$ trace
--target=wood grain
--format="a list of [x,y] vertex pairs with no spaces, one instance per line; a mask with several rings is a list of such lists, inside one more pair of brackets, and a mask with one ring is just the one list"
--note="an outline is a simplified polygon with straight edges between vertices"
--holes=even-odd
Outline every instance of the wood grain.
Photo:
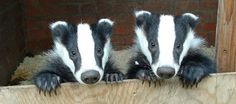
[[79,85],[75,83],[64,83],[58,91],[57,95],[52,94],[51,96],[47,95],[45,97],[43,93],[39,94],[38,90],[32,85],[16,86],[0,87],[0,104],[236,104],[236,73],[225,73],[221,74],[212,75],[203,80],[197,87],[189,88],[183,88],[181,84],[178,79],[173,79],[165,81],[155,87],[153,83],[149,88],[149,83],[145,82],[143,85],[142,82],[143,81],[133,80],[124,81],[124,83],[114,84],[107,84],[107,85],[103,83],[95,85]]
[[235,72],[236,70],[236,1],[234,0],[219,0],[218,6],[217,23],[216,35],[217,39],[216,44],[217,49],[216,52],[217,57],[216,58],[219,71],[224,72]]

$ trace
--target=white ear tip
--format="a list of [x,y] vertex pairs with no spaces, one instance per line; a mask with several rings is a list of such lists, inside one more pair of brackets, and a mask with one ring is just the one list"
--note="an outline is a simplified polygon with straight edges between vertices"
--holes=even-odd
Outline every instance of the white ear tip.
[[152,14],[148,11],[142,10],[137,11],[133,12],[135,13],[135,17],[137,17],[141,15],[146,14],[150,15]]
[[194,19],[196,20],[200,18],[199,17],[191,13],[184,13],[183,16],[189,16]]
[[105,19],[100,19],[98,22],[99,24],[103,22],[106,22],[110,24],[111,25],[115,24],[114,23],[113,21],[107,18],[103,18]]
[[55,22],[51,24],[50,23],[50,28],[53,29],[57,26],[60,25],[62,25],[67,26],[67,22],[63,21],[59,21]]

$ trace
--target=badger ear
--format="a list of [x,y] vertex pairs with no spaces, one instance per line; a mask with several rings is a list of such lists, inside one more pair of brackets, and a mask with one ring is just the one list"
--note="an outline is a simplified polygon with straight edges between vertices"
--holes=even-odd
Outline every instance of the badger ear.
[[101,19],[100,19],[97,24],[97,31],[100,32],[98,33],[103,35],[107,38],[110,38],[112,34],[112,31],[114,23],[112,20],[105,18]]
[[61,39],[64,35],[68,33],[67,27],[68,29],[68,23],[64,21],[56,21],[58,22],[51,23],[49,27],[50,27],[52,33],[52,37],[54,41],[57,40],[57,41],[60,40],[61,40]]
[[141,26],[143,25],[148,17],[150,17],[151,13],[151,12],[143,10],[134,10],[134,14],[136,19],[136,26],[140,27]]
[[185,21],[186,23],[187,21],[187,23],[190,27],[194,29],[197,25],[199,22],[199,17],[191,13],[185,13],[182,15]]

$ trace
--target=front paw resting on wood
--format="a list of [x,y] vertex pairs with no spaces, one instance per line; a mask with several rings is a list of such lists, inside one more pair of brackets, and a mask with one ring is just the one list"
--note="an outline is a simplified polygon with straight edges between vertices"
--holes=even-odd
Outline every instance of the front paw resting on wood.
[[161,84],[160,79],[159,80],[155,74],[154,74],[152,70],[139,70],[136,74],[136,78],[137,78],[141,80],[143,80],[143,84],[145,80],[146,81],[148,81],[150,87],[152,82],[153,84],[154,82],[155,87],[156,85],[157,80],[159,82],[159,86]]
[[123,73],[116,71],[118,72],[113,72],[105,73],[103,79],[107,84],[108,82],[111,83],[115,82],[116,83],[121,82],[125,79],[126,79],[125,75]]
[[185,87],[187,88],[190,87],[192,88],[195,85],[197,88],[198,83],[205,77],[210,74],[208,73],[206,73],[205,70],[206,70],[204,66],[194,65],[183,65],[185,66],[181,66],[181,67],[178,74],[181,82],[182,82],[184,88]]
[[34,80],[35,82],[35,84],[39,90],[39,92],[40,94],[42,90],[43,91],[45,96],[46,96],[46,93],[49,93],[50,96],[52,91],[53,92],[56,94],[57,94],[56,91],[57,88],[60,87],[60,77],[58,75],[50,73],[41,73],[37,75]]

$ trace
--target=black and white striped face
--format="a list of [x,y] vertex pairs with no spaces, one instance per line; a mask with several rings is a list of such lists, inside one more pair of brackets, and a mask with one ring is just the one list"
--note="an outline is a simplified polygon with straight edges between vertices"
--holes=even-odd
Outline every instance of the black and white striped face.
[[91,25],[84,23],[83,23],[76,25],[71,24],[63,21],[59,21],[54,23],[50,25],[53,34],[54,46],[54,50],[56,54],[60,57],[73,74],[76,80],[81,83],[84,84],[93,84],[99,82],[102,78],[104,72],[103,68],[104,69],[109,57],[111,48],[110,39],[112,32],[113,21],[112,21],[108,19],[101,19],[95,24]]
[[136,37],[137,35],[136,43],[143,54],[145,55],[149,62],[151,66],[153,71],[156,75],[157,77],[161,78],[166,79],[174,77],[177,73],[183,59],[186,55],[189,49],[192,48],[199,46],[204,41],[200,38],[198,38],[193,34],[195,34],[193,29],[195,28],[198,22],[198,17],[191,13],[185,13],[181,15],[177,16],[169,15],[162,15],[150,12],[149,11],[139,10],[140,11],[135,11],[136,22],[135,29]]

